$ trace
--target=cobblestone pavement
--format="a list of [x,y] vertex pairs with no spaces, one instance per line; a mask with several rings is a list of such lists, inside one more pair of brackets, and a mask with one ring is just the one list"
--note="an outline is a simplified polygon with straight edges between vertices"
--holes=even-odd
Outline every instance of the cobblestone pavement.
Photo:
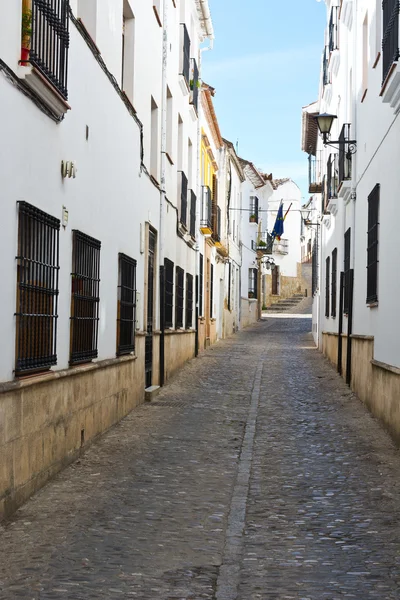
[[313,346],[308,319],[269,319],[217,345],[185,366],[151,405],[141,406],[88,450],[83,457],[53,480],[18,512],[12,521],[0,527],[0,600],[77,600],[148,599],[177,600],[330,599],[400,599],[400,456],[390,439]]

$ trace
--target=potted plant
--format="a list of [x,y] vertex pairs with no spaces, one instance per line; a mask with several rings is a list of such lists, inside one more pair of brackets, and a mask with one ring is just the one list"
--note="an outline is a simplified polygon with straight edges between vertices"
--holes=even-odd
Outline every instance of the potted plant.
[[249,220],[251,223],[255,223],[257,222],[257,218],[256,214],[251,214],[249,218]]
[[32,31],[32,11],[29,9],[25,9],[22,14],[21,33],[21,65],[26,66],[29,62],[29,56],[31,39]]
[[263,240],[259,240],[258,244],[257,245],[258,247],[262,247],[263,248],[267,246],[266,242]]

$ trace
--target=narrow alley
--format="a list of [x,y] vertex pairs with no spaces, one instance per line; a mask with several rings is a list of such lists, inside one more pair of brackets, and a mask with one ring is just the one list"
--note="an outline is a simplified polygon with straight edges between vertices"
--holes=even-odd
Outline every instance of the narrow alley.
[[391,440],[313,345],[308,318],[269,318],[219,343],[181,369],[152,404],[142,405],[93,445],[78,462],[66,469],[17,512],[13,520],[0,526],[0,596],[2,600],[41,600],[60,599],[77,600],[125,598],[176,600],[331,599],[400,598],[400,504],[399,499],[400,457]]

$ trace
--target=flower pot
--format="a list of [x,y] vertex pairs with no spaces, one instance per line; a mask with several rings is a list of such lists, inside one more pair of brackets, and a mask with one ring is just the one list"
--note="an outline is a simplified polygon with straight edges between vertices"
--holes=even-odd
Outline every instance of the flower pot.
[[21,57],[20,64],[23,66],[27,66],[29,63],[29,59],[30,49],[28,48],[21,47]]

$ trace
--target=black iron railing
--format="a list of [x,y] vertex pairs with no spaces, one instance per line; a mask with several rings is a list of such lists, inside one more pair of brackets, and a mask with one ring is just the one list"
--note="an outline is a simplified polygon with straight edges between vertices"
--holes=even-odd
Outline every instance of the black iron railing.
[[190,329],[193,325],[193,275],[187,273],[186,276],[186,324],[185,328]]
[[326,213],[326,209],[328,201],[327,196],[327,178],[325,174],[322,181],[321,198],[321,213],[324,214]]
[[383,82],[385,81],[390,71],[392,64],[399,59],[399,0],[383,0],[382,4],[383,14],[383,37],[382,41],[383,63]]
[[329,60],[329,47],[325,46],[323,53],[323,84],[324,86],[330,83],[329,78],[329,72],[328,68]]
[[202,186],[202,196],[201,217],[200,227],[205,228],[212,229],[212,200],[211,191],[208,186]]
[[316,158],[316,157],[310,154],[308,158],[309,164],[309,193],[320,193],[321,191],[320,163]]
[[100,277],[100,254],[101,242],[77,230],[73,230],[72,287],[71,320],[71,343],[70,364],[76,364],[90,361],[98,356],[99,293]]
[[191,78],[190,83],[191,95],[190,102],[194,107],[197,113],[198,111],[199,85],[199,72],[196,60],[193,57],[191,60]]
[[165,275],[165,323],[166,327],[173,327],[173,312],[174,290],[174,263],[170,260],[166,258],[164,261]]
[[135,333],[136,311],[136,260],[129,257],[124,254],[120,253],[119,260],[118,304],[117,331],[117,356],[132,353],[135,348]]
[[312,295],[314,296],[318,290],[319,284],[319,242],[318,238],[319,228],[317,228],[316,237],[314,238],[312,250]]
[[326,259],[325,276],[325,317],[329,319],[330,313],[330,257],[329,255]]
[[249,221],[252,222],[258,223],[259,219],[259,199],[255,196],[251,196],[250,199],[250,208]]
[[184,270],[178,266],[176,267],[175,280],[175,328],[177,329],[183,327],[184,299]]
[[188,88],[190,87],[190,39],[188,31],[185,24],[182,24],[183,32],[183,39],[182,58],[181,73],[184,77],[187,84]]
[[191,190],[190,197],[190,234],[192,238],[196,238],[196,209],[197,199],[195,194],[193,190]]
[[336,316],[337,294],[337,248],[335,248],[332,253],[332,270],[331,293],[331,316],[335,318]]
[[221,240],[221,208],[213,203],[212,210],[213,210],[213,214],[212,231],[213,229],[212,237],[215,242],[220,242]]
[[157,233],[151,228],[149,228],[148,235],[148,249],[147,272],[147,318],[145,342],[145,383],[146,387],[150,387],[152,385],[153,375],[153,346],[154,310],[154,305],[155,293],[154,284],[156,249]]
[[179,183],[180,201],[180,221],[182,225],[187,226],[187,207],[188,185],[188,180],[184,172],[182,170]]
[[29,60],[46,78],[57,90],[66,101],[68,97],[67,82],[69,35],[69,0],[32,0],[32,32],[30,42]]
[[60,221],[48,214],[25,202],[18,202],[19,209],[17,267],[18,280],[17,303],[16,367],[15,371],[17,375],[24,372],[46,369],[57,363],[56,345],[57,341],[59,256],[59,239]]
[[204,276],[204,261],[203,254],[200,253],[199,258],[199,280],[198,278],[199,288],[198,293],[199,303],[198,312],[199,316],[203,316],[203,298]]
[[339,148],[339,161],[338,165],[339,177],[339,185],[346,180],[350,180],[352,175],[352,156],[349,150],[349,144],[347,143],[350,139],[350,124],[344,124],[341,131],[339,138],[340,143]]
[[248,293],[248,298],[257,298],[257,290],[258,274],[258,270],[256,269],[249,269]]
[[338,15],[339,7],[334,5],[331,10],[329,25],[329,51],[332,52],[338,48]]
[[351,266],[350,262],[351,254],[351,228],[348,228],[344,236],[344,302],[343,307],[344,313],[348,313],[349,309],[350,295],[350,278]]
[[378,241],[379,219],[380,186],[378,183],[368,197],[368,236],[367,259],[367,303],[377,302],[378,298]]
[[210,318],[214,317],[213,307],[214,301],[214,266],[211,262],[210,267]]
[[330,154],[327,164],[327,199],[328,201],[333,198],[337,198],[338,192],[338,154]]

